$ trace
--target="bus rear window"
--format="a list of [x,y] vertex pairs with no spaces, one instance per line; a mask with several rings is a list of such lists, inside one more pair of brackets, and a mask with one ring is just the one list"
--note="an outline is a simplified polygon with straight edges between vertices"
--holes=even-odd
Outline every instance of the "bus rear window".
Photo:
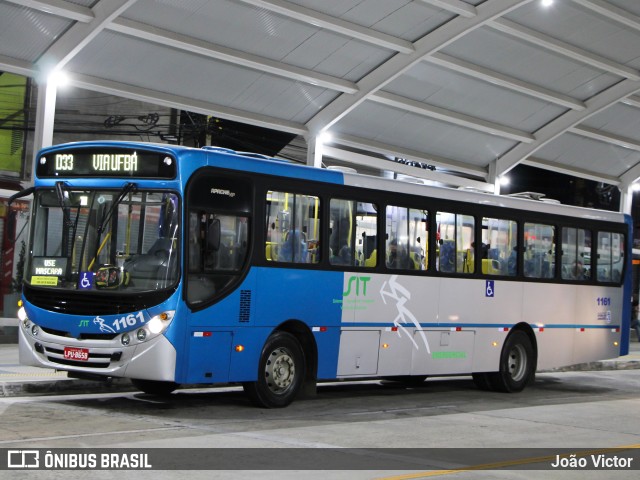
[[597,280],[601,282],[620,282],[623,268],[624,236],[618,233],[604,232],[598,232],[597,255]]

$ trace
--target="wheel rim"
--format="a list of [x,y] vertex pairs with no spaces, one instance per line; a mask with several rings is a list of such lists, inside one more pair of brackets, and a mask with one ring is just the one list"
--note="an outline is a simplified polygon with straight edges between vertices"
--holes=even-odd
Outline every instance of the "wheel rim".
[[507,359],[507,370],[512,379],[517,382],[523,379],[527,370],[527,357],[525,349],[522,345],[518,344],[513,347],[509,352]]
[[291,354],[286,348],[278,348],[271,353],[268,358],[265,367],[265,377],[267,385],[272,393],[281,394],[287,391],[293,383],[295,376],[295,363]]

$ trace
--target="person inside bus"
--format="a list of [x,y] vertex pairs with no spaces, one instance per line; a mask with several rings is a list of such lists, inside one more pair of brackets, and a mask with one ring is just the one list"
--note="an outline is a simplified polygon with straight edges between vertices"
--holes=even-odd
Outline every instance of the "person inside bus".
[[296,229],[297,230],[291,230],[285,235],[285,239],[278,252],[278,260],[285,262],[308,263],[308,250],[306,241],[303,233]]
[[413,268],[412,262],[402,245],[398,245],[397,239],[392,239],[389,244],[389,253],[387,263],[387,268],[400,269],[408,269]]
[[585,269],[581,261],[576,260],[571,268],[570,275],[569,279],[578,280],[584,280],[589,278],[588,270]]
[[[507,261],[507,271],[509,276],[515,276],[517,273],[518,251],[518,247],[516,244],[513,248]],[[527,275],[527,272],[524,274]]]

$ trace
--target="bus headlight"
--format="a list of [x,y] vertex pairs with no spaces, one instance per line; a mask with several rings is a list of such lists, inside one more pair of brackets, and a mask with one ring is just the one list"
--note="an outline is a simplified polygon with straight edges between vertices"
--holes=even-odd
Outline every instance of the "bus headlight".
[[165,311],[160,314],[153,317],[147,322],[146,327],[149,333],[153,336],[160,334],[165,331],[171,322],[176,311]]
[[154,317],[148,322],[147,327],[148,328],[150,333],[156,335],[162,332],[165,328],[165,322],[161,320],[161,319],[157,317]]
[[17,314],[17,316],[20,321],[25,321],[27,318],[26,310],[25,310],[23,306],[22,306],[18,309]]
[[121,337],[121,343],[125,346],[142,343],[152,339],[163,333],[169,326],[174,316],[175,311],[165,311],[158,315],[156,315],[149,319],[142,327],[134,331],[136,332],[123,333]]

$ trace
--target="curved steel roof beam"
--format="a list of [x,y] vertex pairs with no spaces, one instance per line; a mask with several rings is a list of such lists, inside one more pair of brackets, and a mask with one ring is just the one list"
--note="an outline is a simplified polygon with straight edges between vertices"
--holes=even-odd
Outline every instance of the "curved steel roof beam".
[[262,114],[249,112],[212,103],[181,96],[135,86],[82,74],[75,74],[71,72],[69,83],[80,88],[167,107],[187,110],[191,112],[215,116],[221,118],[304,136],[308,132],[303,124],[280,119]]
[[358,90],[354,82],[298,67],[226,47],[209,43],[198,39],[162,29],[131,20],[121,18],[115,20],[108,26],[109,30],[114,31],[137,38],[215,59],[278,76],[345,93],[354,93]]
[[75,4],[62,0],[6,0],[7,2],[37,10],[43,12],[52,14],[61,17],[80,22],[87,23],[91,22],[96,17],[90,8]]
[[420,39],[414,43],[415,52],[407,55],[396,55],[362,78],[357,84],[359,91],[352,95],[341,95],[307,122],[310,132],[316,134],[331,127],[376,92],[430,55],[468,33],[488,23],[496,18],[532,1],[533,0],[488,0],[476,8],[477,14],[471,18],[457,17]]
[[471,18],[477,15],[477,11],[474,6],[460,0],[421,0],[422,2],[427,3],[436,7],[441,8],[450,12],[467,18]]
[[350,22],[295,4],[282,0],[238,0],[240,1],[314,26],[360,40],[364,42],[396,51],[404,54],[412,53],[414,49],[411,42]]
[[482,81],[542,100],[568,108],[576,110],[583,110],[585,106],[584,102],[569,96],[517,79],[451,56],[440,52],[425,57],[425,61]]
[[377,103],[407,111],[422,116],[457,125],[462,127],[516,141],[528,143],[533,141],[534,137],[529,133],[482,119],[420,102],[388,92],[378,91],[370,96],[369,100]]
[[635,69],[577,47],[504,18],[500,18],[488,23],[489,27],[528,42],[532,44],[549,50],[585,64],[620,76],[634,80],[640,80],[640,72]]
[[52,43],[45,53],[40,58],[36,63],[42,73],[63,68],[70,61],[90,42],[112,22],[116,18],[138,0],[102,0],[93,6],[91,10],[95,17],[88,23],[77,22],[62,35]]
[[578,4],[599,14],[600,15],[620,23],[636,30],[640,30],[640,16],[634,14],[628,11],[601,0],[572,0],[573,2]]
[[585,102],[587,109],[580,111],[571,110],[560,116],[535,132],[534,131],[535,140],[528,144],[521,143],[497,159],[497,174],[501,175],[509,171],[522,161],[553,140],[578,125],[583,121],[640,90],[640,81],[625,79],[606,90],[592,97]]

